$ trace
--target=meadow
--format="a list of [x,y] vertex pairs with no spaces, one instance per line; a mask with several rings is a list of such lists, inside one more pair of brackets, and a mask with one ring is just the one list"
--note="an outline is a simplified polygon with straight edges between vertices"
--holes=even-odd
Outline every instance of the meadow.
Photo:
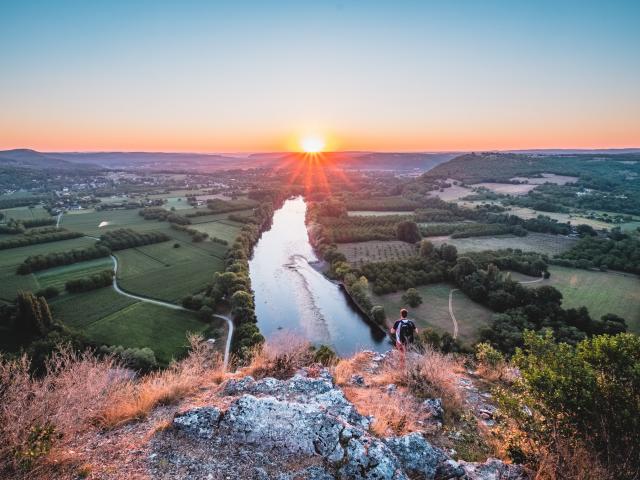
[[81,237],[72,239],[49,243],[31,245],[2,251],[0,255],[0,298],[9,301],[13,300],[18,290],[26,290],[37,291],[40,287],[35,274],[23,275],[16,274],[16,269],[28,256],[48,253],[53,252],[62,252],[77,248],[85,248],[95,244],[95,240],[87,238]]
[[106,269],[113,269],[113,263],[111,258],[106,257],[68,265],[52,268],[34,273],[35,279],[39,289],[49,287],[56,287],[60,292],[64,291],[65,285],[67,281],[87,277]]
[[448,237],[432,237],[428,239],[435,245],[439,245],[445,243],[454,245],[461,254],[468,251],[491,250],[496,250],[509,248],[516,249],[520,249],[524,251],[533,251],[549,255],[560,253],[570,248],[578,240],[560,235],[545,234],[539,233],[530,233],[526,236],[522,237],[511,235],[503,235],[491,237],[472,237],[468,238],[452,239]]
[[[587,307],[592,317],[598,319],[604,314],[613,313],[626,319],[630,331],[640,334],[640,278],[630,274],[623,274],[615,272],[602,272],[555,266],[549,266],[551,277],[547,280],[530,285],[532,286],[551,285],[558,289],[563,295],[563,308]],[[512,278],[519,281],[532,279],[532,278],[512,271]]]
[[[132,293],[160,300],[177,303],[186,295],[195,293],[203,289],[212,278],[214,272],[224,270],[224,255],[217,255],[199,246],[207,243],[215,245],[211,242],[194,243],[181,241],[171,241],[161,243],[116,252],[119,264],[117,277],[121,288]],[[181,246],[175,248],[175,243]]]
[[[370,293],[373,305],[382,305],[385,309],[389,325],[399,317],[400,308],[407,308],[409,312],[409,317],[415,321],[418,328],[424,328],[429,327],[441,334],[447,332],[453,335],[453,323],[449,310],[449,294],[452,288],[449,284],[443,283],[415,287],[422,297],[423,303],[417,307],[413,308],[405,304],[401,298],[404,292],[398,292],[381,295]],[[464,343],[470,345],[478,340],[480,330],[490,322],[493,312],[487,308],[470,300],[464,293],[458,291],[453,293],[453,311],[458,323],[458,338]]]
[[38,218],[50,218],[50,214],[42,206],[39,205],[32,207],[25,206],[21,207],[17,207],[1,210],[1,212],[5,215],[5,219],[28,220]]
[[237,222],[223,219],[219,220],[215,220],[210,222],[200,222],[190,227],[201,232],[208,234],[210,238],[216,237],[225,240],[231,245],[239,233],[242,224]]
[[120,345],[130,348],[150,347],[154,351],[159,362],[166,365],[174,358],[182,357],[187,351],[188,344],[187,333],[200,333],[208,337],[212,336],[214,331],[218,333],[220,339],[225,338],[224,321],[216,319],[211,323],[206,323],[198,319],[195,312],[175,310],[160,306],[142,302],[136,302],[117,311],[86,326],[82,331],[92,342],[108,345]]

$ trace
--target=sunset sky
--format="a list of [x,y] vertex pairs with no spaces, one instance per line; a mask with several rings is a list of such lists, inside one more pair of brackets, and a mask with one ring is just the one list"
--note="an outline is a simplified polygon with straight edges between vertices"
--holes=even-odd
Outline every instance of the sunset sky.
[[393,1],[355,0],[327,1],[57,1],[3,0],[0,4],[0,149],[24,147],[46,151],[115,150],[225,152],[296,150],[301,138],[311,135],[322,138],[329,150],[429,151],[540,148],[640,147],[640,1],[497,1],[487,0]]

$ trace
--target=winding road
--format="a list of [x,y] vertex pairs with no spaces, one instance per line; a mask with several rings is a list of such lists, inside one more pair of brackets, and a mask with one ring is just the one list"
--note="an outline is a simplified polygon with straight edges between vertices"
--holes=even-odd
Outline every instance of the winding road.
[[[118,259],[114,255],[110,255],[114,266],[113,287],[116,292],[122,295],[144,302],[180,311],[193,311],[178,305],[132,294],[125,291],[120,288],[117,282]],[[224,358],[223,363],[225,371],[227,369],[231,343],[234,327],[233,322],[229,316],[217,314],[213,314],[214,317],[225,320],[227,323],[229,331],[227,337],[224,353]]]
[[[453,293],[460,289],[451,289],[449,293],[449,310],[450,316],[454,326],[453,331],[453,339],[457,339],[458,333],[458,323],[453,311]],[[524,284],[531,284],[535,283],[540,282],[544,280],[544,276],[534,280],[526,281],[521,281],[517,283]]]
[[[150,298],[132,294],[125,291],[120,288],[117,282],[118,259],[114,255],[110,255],[114,268],[113,287],[116,292],[124,296],[144,302],[180,311],[192,311],[178,305]],[[226,370],[228,366],[231,344],[231,342],[234,330],[234,325],[232,319],[226,315],[214,314],[212,316],[226,321],[228,326],[228,333],[224,351],[223,368]],[[99,238],[89,235],[85,235],[85,237],[99,241]],[[58,225],[59,225],[62,215],[61,213],[58,218]]]

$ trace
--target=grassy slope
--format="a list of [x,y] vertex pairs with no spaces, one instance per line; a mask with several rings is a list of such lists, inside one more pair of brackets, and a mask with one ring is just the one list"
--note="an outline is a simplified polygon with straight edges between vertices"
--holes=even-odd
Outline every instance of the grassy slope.
[[[607,313],[614,313],[626,319],[630,331],[640,334],[640,279],[632,275],[626,275],[610,272],[600,272],[555,266],[550,266],[551,278],[542,282],[534,284],[531,286],[551,285],[557,288],[563,295],[563,307],[568,308],[586,306],[593,318],[598,318]],[[512,277],[517,280],[528,280],[532,278],[512,272]]]
[[468,251],[493,250],[509,248],[520,249],[524,251],[532,251],[552,255],[562,252],[570,248],[577,240],[558,235],[536,233],[530,233],[526,236],[522,237],[518,237],[511,235],[506,235],[487,237],[475,237],[456,239],[452,239],[445,237],[432,237],[428,239],[436,245],[447,243],[456,246],[459,252],[463,253]]

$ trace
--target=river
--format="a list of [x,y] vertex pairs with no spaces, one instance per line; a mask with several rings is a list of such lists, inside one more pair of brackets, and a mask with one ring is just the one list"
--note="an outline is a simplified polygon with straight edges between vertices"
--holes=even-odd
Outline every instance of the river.
[[262,235],[255,248],[253,256],[249,263],[252,286],[255,293],[256,311],[260,331],[268,339],[283,331],[293,332],[317,345],[324,344],[330,345],[340,356],[346,356],[363,349],[378,351],[388,350],[390,346],[384,334],[377,326],[373,325],[356,309],[340,286],[330,281],[309,263],[319,262],[309,242],[305,222],[306,204],[301,196],[288,200],[275,212],[271,228]]

